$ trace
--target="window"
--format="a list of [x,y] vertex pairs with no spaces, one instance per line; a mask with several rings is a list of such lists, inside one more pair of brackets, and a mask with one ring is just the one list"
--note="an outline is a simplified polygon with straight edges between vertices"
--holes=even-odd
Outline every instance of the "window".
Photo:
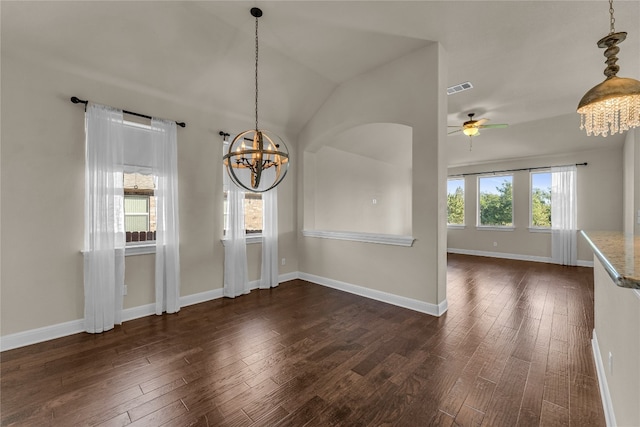
[[124,173],[124,201],[125,221],[126,241],[128,245],[135,244],[139,242],[154,241],[156,236],[156,197],[154,196],[155,180],[152,175],[144,175],[137,173]]
[[[246,192],[244,202],[245,226],[246,234],[260,234],[262,231],[263,209],[262,193],[254,193]],[[226,229],[228,214],[227,191],[224,190],[224,232],[226,235]]]
[[546,171],[544,172],[531,172],[530,176],[531,180],[531,193],[530,216],[530,226],[533,228],[551,228],[551,171]]
[[262,233],[263,211],[263,207],[262,194],[258,193],[245,193],[245,199],[244,203],[245,213],[245,228],[247,234]]
[[513,175],[493,175],[491,176],[482,176],[478,177],[479,204],[478,215],[478,226],[499,227],[513,227]]
[[447,183],[447,225],[464,225],[464,185],[465,183],[464,178],[450,178]]

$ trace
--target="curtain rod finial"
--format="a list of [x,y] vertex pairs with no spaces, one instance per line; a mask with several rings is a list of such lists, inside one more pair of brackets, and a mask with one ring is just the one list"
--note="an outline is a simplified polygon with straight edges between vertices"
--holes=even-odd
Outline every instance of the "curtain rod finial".
[[70,99],[72,103],[76,104],[78,103],[82,103],[86,105],[88,104],[88,101],[82,100],[75,96],[72,96]]

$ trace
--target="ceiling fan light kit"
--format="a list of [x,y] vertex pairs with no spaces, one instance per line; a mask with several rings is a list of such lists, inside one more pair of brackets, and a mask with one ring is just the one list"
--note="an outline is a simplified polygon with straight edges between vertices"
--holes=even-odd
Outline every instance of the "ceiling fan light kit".
[[609,134],[622,133],[631,128],[640,126],[640,81],[630,78],[622,78],[615,76],[620,69],[616,63],[618,59],[617,55],[621,49],[616,45],[626,39],[627,32],[615,32],[614,26],[615,22],[613,4],[613,0],[609,0],[610,24],[610,33],[598,41],[597,46],[606,49],[604,53],[607,66],[604,73],[607,78],[601,83],[589,90],[580,100],[577,111],[581,116],[581,122],[580,129],[586,129],[587,135],[601,135],[605,137]]
[[477,127],[470,126],[463,129],[462,131],[466,136],[470,136],[470,137],[474,136],[479,135],[479,131]]
[[[262,16],[262,10],[254,7],[250,11],[255,20],[255,129],[247,130],[239,133],[231,142],[227,153],[223,157],[223,163],[232,181],[239,186],[249,191],[259,193],[269,191],[278,185],[285,177],[289,164],[289,154],[286,145],[282,139],[271,132],[259,129],[258,122],[258,18]],[[221,132],[225,139],[228,134]]]

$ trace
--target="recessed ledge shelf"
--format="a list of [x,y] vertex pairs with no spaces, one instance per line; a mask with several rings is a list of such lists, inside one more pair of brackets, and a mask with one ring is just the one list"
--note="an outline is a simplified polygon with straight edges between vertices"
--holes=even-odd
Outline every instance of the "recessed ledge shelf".
[[636,236],[613,231],[589,231],[581,230],[581,234],[591,247],[595,255],[602,263],[606,271],[617,286],[621,287],[635,289],[637,293],[640,288],[640,236]]
[[311,237],[338,240],[343,240],[367,243],[385,244],[398,246],[411,247],[416,239],[410,236],[368,233],[336,231],[318,230],[303,230],[302,232],[304,237]]

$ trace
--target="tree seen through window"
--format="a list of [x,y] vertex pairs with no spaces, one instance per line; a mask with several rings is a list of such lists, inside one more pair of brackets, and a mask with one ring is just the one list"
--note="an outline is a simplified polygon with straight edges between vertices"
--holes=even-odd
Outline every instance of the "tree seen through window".
[[450,225],[464,225],[464,178],[455,178],[453,179],[449,179],[447,185],[447,223]]
[[509,227],[513,226],[513,175],[502,175],[500,176],[484,176],[478,178],[479,196],[479,226],[485,226]]
[[531,174],[531,227],[547,228],[551,227],[551,172],[536,172]]

